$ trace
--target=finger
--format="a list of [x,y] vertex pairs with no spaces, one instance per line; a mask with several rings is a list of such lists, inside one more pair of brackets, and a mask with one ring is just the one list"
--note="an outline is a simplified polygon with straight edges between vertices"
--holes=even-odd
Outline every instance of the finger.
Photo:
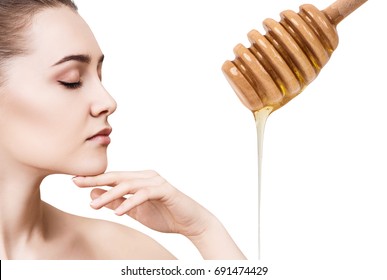
[[114,187],[107,191],[104,190],[103,192],[97,190],[95,194],[100,194],[95,198],[92,197],[93,199],[90,204],[92,208],[98,209],[114,201],[115,200],[125,196],[125,195],[132,194],[132,192],[129,184],[128,183],[124,183]]
[[[122,204],[126,199],[122,197],[117,199],[116,199],[109,203],[105,205],[103,206],[112,210],[114,210]],[[106,190],[96,188],[91,191],[90,195],[93,200],[98,198],[99,197],[103,194],[107,192]]]
[[123,201],[122,202],[119,206],[115,208],[115,214],[120,216],[130,211],[134,208],[151,199],[149,194],[149,190],[144,189],[142,190],[141,190],[131,197]]
[[[171,191],[176,190],[168,184],[169,188],[160,188],[148,187],[139,189],[134,195],[127,199],[123,201],[121,205],[114,210],[117,215],[122,215],[126,213],[133,217],[130,212],[131,210],[147,201],[162,201],[169,196]],[[163,201],[166,202],[167,200]]]
[[91,202],[91,207],[98,209],[107,204],[118,198],[123,197],[126,195],[130,195],[135,193],[139,190],[146,187],[154,187],[158,182],[157,178],[160,177],[154,177],[157,179],[150,178],[152,179],[134,179],[126,181],[114,187],[108,191],[102,194]]
[[85,177],[79,176],[75,177],[72,179],[75,184],[79,187],[85,187],[106,186],[112,186],[116,185],[119,178],[118,178],[117,174],[113,173],[106,173],[95,176],[89,176]]
[[77,176],[73,178],[73,182],[79,187],[84,187],[107,186],[114,186],[124,181],[128,180],[146,178],[151,178],[159,176],[157,172],[150,170],[143,171],[136,171],[114,172],[109,172],[102,174],[94,176]]
[[97,188],[95,188],[91,190],[90,195],[91,199],[94,200],[101,196],[103,194],[107,192],[106,190]]

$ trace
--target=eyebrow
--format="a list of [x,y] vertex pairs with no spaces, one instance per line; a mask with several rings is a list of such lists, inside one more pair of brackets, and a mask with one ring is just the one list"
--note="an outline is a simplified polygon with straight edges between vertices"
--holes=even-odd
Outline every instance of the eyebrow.
[[[69,61],[77,61],[83,63],[90,64],[91,60],[91,59],[90,55],[87,55],[81,54],[79,55],[72,55],[66,56],[64,57],[54,64],[51,66],[55,66]],[[104,59],[104,55],[101,55],[101,56],[98,61],[98,65],[102,63]]]

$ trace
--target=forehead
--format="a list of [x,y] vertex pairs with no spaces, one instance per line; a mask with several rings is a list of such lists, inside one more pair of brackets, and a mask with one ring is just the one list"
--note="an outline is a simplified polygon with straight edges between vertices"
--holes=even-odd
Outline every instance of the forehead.
[[59,7],[57,8],[48,8],[43,10],[34,16],[30,27],[27,33],[27,49],[38,56],[41,63],[47,62],[48,63],[55,62],[65,56],[76,54],[88,54],[93,58],[100,57],[102,53],[94,36],[89,27],[80,15],[76,12],[67,7]]

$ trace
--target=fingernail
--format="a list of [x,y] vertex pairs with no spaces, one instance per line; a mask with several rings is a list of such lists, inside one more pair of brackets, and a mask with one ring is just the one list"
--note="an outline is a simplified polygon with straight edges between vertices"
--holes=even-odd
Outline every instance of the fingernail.
[[75,176],[73,177],[72,178],[73,181],[78,181],[80,179],[85,177],[77,176]]
[[92,200],[90,203],[91,206],[97,206],[100,201],[100,198],[95,198],[97,199]]

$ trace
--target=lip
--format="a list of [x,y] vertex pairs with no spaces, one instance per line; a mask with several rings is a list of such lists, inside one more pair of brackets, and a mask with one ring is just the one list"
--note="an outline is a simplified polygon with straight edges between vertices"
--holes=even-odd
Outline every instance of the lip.
[[112,128],[108,127],[101,130],[85,140],[87,141],[96,142],[102,145],[106,145],[106,146],[110,144],[111,140],[109,136],[111,134],[112,130]]

